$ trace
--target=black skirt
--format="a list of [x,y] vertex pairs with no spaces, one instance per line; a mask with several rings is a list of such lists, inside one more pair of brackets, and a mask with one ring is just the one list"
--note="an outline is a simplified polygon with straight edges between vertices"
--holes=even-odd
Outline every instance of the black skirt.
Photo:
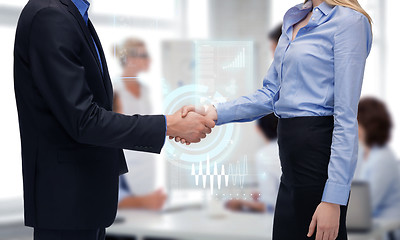
[[[328,177],[328,167],[331,151],[332,137],[334,122],[333,116],[327,116],[325,117],[302,117],[279,119],[278,128],[278,136],[279,152],[282,169],[282,175],[277,200],[274,219],[273,234],[273,240],[292,240],[315,239],[315,234],[310,238],[307,237],[308,230],[313,215],[317,207],[321,202],[322,197],[325,184]],[[347,240],[346,219],[347,206],[341,206],[341,213],[338,240]]]

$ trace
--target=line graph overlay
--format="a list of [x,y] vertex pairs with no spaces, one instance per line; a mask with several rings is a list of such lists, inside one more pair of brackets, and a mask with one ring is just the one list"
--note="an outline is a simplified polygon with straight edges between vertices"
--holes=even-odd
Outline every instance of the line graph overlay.
[[245,178],[248,174],[247,156],[244,156],[244,159],[242,163],[238,160],[234,167],[233,163],[229,163],[228,168],[228,173],[226,173],[224,164],[221,165],[221,169],[219,171],[217,162],[214,162],[213,171],[211,171],[210,162],[209,156],[207,156],[205,174],[203,170],[203,163],[199,162],[198,166],[198,170],[196,174],[196,168],[194,162],[192,165],[191,174],[194,178],[196,186],[199,186],[199,181],[201,176],[202,182],[204,190],[207,186],[207,176],[210,183],[210,193],[213,194],[214,190],[214,180],[216,177],[218,191],[221,189],[222,180],[224,179],[225,187],[229,187],[229,179],[231,179],[232,186],[236,186],[238,182],[240,187],[243,188]]

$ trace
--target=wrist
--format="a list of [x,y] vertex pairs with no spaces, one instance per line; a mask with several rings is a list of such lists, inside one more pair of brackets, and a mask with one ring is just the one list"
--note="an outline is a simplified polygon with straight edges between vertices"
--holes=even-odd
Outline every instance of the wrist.
[[177,119],[176,116],[172,115],[168,115],[166,116],[167,132],[166,131],[167,136],[175,136],[176,134],[175,128],[177,123]]
[[214,106],[216,105],[211,105],[210,107],[212,112],[211,115],[212,121],[213,119],[216,123],[218,119],[218,115],[217,108]]
[[321,203],[329,206],[340,208],[340,204],[333,203],[327,202],[322,201]]

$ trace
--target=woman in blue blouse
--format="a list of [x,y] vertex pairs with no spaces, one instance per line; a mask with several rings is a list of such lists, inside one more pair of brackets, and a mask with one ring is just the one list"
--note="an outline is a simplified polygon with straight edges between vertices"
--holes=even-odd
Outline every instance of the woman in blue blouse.
[[[273,62],[263,82],[263,87],[252,94],[234,100],[208,107],[203,113],[215,120],[218,125],[234,122],[245,122],[254,120],[273,112],[279,117],[278,139],[282,169],[282,173],[274,220],[273,239],[282,240],[316,239],[320,240],[347,239],[345,223],[350,186],[357,160],[358,137],[357,108],[361,90],[366,59],[370,51],[372,42],[371,19],[356,0],[309,0],[288,10],[284,17],[282,31]],[[189,106],[181,113],[184,117],[186,112],[196,110],[193,106]]]

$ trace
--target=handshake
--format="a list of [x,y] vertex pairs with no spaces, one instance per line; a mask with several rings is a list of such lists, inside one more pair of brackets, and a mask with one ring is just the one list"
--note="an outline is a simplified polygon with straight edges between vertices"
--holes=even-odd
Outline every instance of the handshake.
[[169,139],[175,139],[176,142],[180,142],[183,144],[197,143],[201,141],[201,139],[205,138],[207,134],[211,133],[213,127],[215,127],[215,122],[217,119],[217,111],[213,105],[209,105],[197,107],[190,105],[183,107],[172,115],[166,116],[167,120],[167,134],[169,137]]

